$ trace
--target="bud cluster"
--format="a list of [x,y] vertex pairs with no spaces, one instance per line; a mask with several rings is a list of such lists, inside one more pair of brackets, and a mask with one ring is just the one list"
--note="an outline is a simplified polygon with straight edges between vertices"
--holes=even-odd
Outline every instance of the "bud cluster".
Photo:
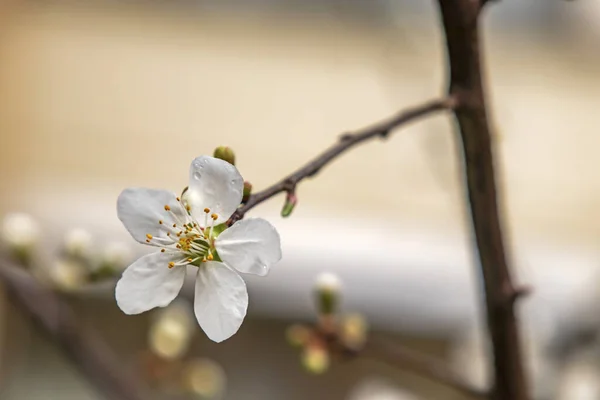
[[336,355],[350,355],[360,351],[366,342],[368,331],[368,324],[361,314],[341,314],[339,309],[342,289],[341,281],[334,273],[321,273],[315,281],[314,291],[317,309],[317,323],[313,326],[297,324],[290,326],[286,333],[287,341],[293,346],[301,349],[301,363],[308,372],[315,374],[322,374],[329,369],[332,359]]

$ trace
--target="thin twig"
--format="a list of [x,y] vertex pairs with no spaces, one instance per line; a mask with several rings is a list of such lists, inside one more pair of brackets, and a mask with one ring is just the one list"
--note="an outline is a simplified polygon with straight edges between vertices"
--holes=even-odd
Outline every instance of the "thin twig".
[[80,370],[98,390],[111,400],[148,400],[147,392],[136,379],[130,376],[122,367],[122,363],[115,356],[112,350],[92,330],[86,329],[79,324],[72,310],[61,298],[50,290],[42,286],[29,274],[18,267],[6,262],[0,262],[0,278],[4,283],[11,300],[31,317],[63,350],[70,359],[77,364]]
[[382,362],[396,368],[399,368],[424,377],[452,388],[465,395],[470,398],[483,399],[488,398],[489,393],[466,382],[463,378],[448,367],[446,363],[428,355],[397,343],[379,338],[375,339],[370,339],[367,345],[359,354],[361,359],[369,359],[378,362]]
[[339,140],[328,149],[300,168],[277,183],[255,194],[251,195],[248,201],[236,211],[230,219],[230,223],[240,220],[252,208],[278,194],[284,192],[293,194],[298,183],[304,179],[314,176],[326,165],[348,150],[361,143],[374,138],[386,138],[391,131],[416,119],[434,112],[454,108],[456,104],[454,98],[451,96],[446,98],[429,101],[421,105],[405,110],[390,118],[355,132],[342,135]]
[[488,325],[493,351],[495,383],[492,397],[496,400],[528,400],[529,396],[522,360],[517,321],[514,310],[515,301],[524,292],[513,284],[505,253],[498,208],[491,134],[488,118],[483,87],[478,23],[483,3],[476,0],[439,0],[450,65],[449,93],[459,99],[460,105],[454,111],[462,142],[467,187],[474,233],[484,285]]

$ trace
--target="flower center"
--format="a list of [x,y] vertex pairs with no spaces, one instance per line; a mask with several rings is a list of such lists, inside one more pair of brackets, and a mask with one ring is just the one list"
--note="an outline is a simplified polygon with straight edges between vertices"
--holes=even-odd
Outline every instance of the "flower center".
[[217,214],[211,212],[209,208],[204,208],[204,227],[200,226],[191,215],[189,205],[183,203],[179,197],[175,198],[183,207],[187,212],[183,215],[179,215],[171,210],[169,205],[164,205],[164,210],[173,221],[173,225],[168,225],[162,219],[156,222],[161,225],[160,230],[166,232],[166,236],[156,237],[149,233],[145,235],[147,243],[161,248],[160,252],[181,255],[182,259],[177,261],[172,261],[168,263],[169,269],[178,266],[192,264],[198,266],[203,262],[214,260],[214,228],[215,222],[218,218]]

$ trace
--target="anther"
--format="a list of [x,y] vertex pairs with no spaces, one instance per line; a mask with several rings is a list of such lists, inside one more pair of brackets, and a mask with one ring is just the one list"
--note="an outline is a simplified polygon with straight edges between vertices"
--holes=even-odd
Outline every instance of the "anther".
[[169,205],[165,205],[164,208],[166,211],[170,211],[171,209]]
[[218,215],[214,213],[211,215],[212,220],[213,219],[214,220],[218,219]]
[[180,201],[180,197],[176,197],[176,200],[179,201]]
[[214,258],[212,254],[208,254],[207,259],[210,261],[212,261]]
[[158,221],[159,224],[163,224],[163,221],[161,220]]
[[205,208],[204,211],[204,212],[208,214],[210,211],[210,209],[209,208]]
[[187,261],[191,263],[193,260],[192,258],[188,258]]
[[169,262],[168,266],[169,268],[173,268],[175,265],[175,263],[173,262]]
[[148,233],[149,234],[146,234],[147,239],[151,240],[153,237],[152,235]]
[[175,223],[171,226],[174,228],[177,226]]
[[150,240],[148,239],[146,239],[146,243],[150,243]]
[[171,236],[171,233],[169,232],[167,232],[167,236]]
[[163,247],[163,249],[161,249],[161,252],[164,253],[166,251]]

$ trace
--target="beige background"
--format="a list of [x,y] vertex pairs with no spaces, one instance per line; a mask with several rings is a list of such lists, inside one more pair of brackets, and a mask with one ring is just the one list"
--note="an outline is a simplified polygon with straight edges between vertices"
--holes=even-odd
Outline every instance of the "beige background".
[[[103,240],[112,236],[127,238],[114,213],[114,200],[125,186],[151,186],[178,190],[185,186],[190,159],[224,143],[235,148],[241,173],[259,189],[293,170],[334,141],[339,133],[363,126],[413,104],[438,96],[444,89],[444,54],[435,9],[430,5],[417,11],[382,7],[373,15],[346,8],[287,10],[209,7],[194,11],[187,7],[50,4],[4,3],[0,33],[0,212],[29,211],[43,222],[50,250],[66,229],[79,225],[91,230]],[[473,317],[475,295],[459,168],[451,121],[442,115],[407,126],[384,143],[374,142],[352,151],[299,188],[300,202],[291,221],[277,219],[280,198],[263,205],[254,213],[271,217],[283,234],[285,260],[268,280],[249,280],[254,310],[260,314],[297,318],[311,309],[307,294],[315,272],[336,268],[347,280],[348,306],[372,313],[376,325],[392,319],[394,329],[434,331]],[[497,162],[507,236],[521,277],[542,279],[542,303],[553,300],[579,309],[590,302],[598,250],[600,192],[599,159],[600,40],[593,7],[582,1],[559,9],[562,19],[529,29],[514,29],[491,9],[484,37],[490,104],[495,123]],[[10,399],[48,398],[48,391],[36,396],[26,385],[41,358],[54,368],[54,350],[36,350],[13,385]],[[53,389],[55,394],[80,393],[70,386]],[[127,335],[132,342],[143,328],[132,325]],[[276,339],[282,327],[263,327]],[[298,387],[315,387],[317,381],[307,381]],[[73,374],[58,368],[62,380]],[[351,384],[338,386],[340,397]]]

